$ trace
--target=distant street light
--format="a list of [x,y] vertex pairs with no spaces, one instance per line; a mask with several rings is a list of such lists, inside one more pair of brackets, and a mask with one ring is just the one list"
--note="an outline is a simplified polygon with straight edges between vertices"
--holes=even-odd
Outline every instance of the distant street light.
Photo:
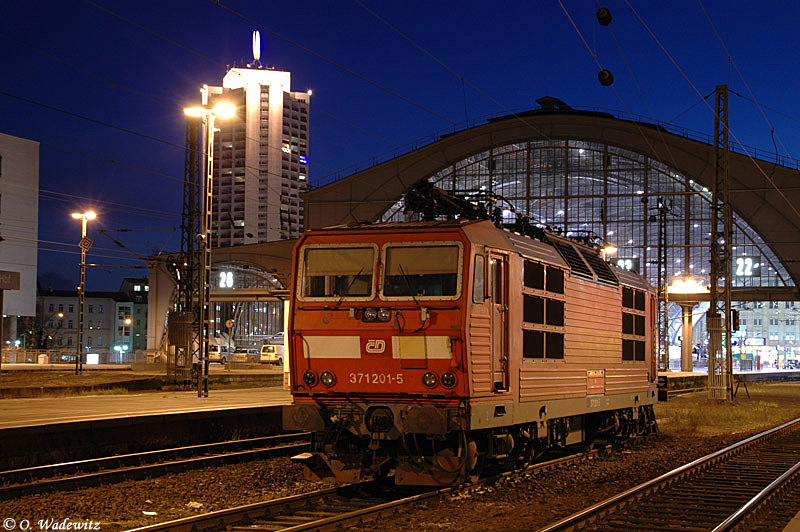
[[[205,129],[205,148],[206,164],[203,191],[204,198],[202,202],[201,233],[198,237],[202,249],[201,256],[201,277],[199,298],[201,306],[200,335],[200,359],[202,363],[202,376],[198,376],[198,397],[208,397],[208,378],[209,370],[208,349],[212,332],[212,326],[210,322],[210,306],[209,299],[211,268],[211,232],[212,224],[214,123],[216,118],[225,119],[233,118],[236,113],[236,106],[229,102],[219,102],[212,108],[198,106],[183,109],[188,117],[201,118]],[[204,92],[204,104],[207,96]]]
[[72,218],[82,220],[81,241],[78,243],[81,250],[80,275],[79,296],[79,306],[78,341],[76,357],[76,375],[82,372],[82,362],[84,342],[84,333],[83,329],[84,313],[85,291],[85,265],[86,253],[91,247],[93,243],[87,236],[87,221],[92,220],[96,218],[96,213],[92,211],[88,211],[83,213],[71,213]]
[[125,327],[131,325],[132,321],[130,317],[128,317],[124,319],[123,332],[123,351],[127,351],[128,349],[132,349],[132,345],[129,345],[127,342],[126,330]]

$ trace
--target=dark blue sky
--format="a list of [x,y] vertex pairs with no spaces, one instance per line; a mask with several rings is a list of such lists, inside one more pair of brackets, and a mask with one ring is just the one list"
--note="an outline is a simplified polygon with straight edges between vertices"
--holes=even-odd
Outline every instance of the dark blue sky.
[[[142,264],[97,233],[98,229],[114,230],[170,227],[180,225],[185,123],[181,108],[197,101],[201,83],[219,84],[227,66],[251,60],[251,31],[261,30],[262,62],[292,72],[293,90],[314,89],[311,104],[310,183],[326,182],[330,174],[459,123],[493,113],[536,107],[535,99],[551,94],[572,105],[628,111],[654,121],[671,122],[707,134],[713,132],[713,114],[699,99],[724,82],[745,98],[732,95],[730,112],[733,135],[744,144],[790,156],[798,152],[800,107],[797,97],[799,35],[796,28],[800,8],[792,2],[703,1],[637,2],[609,0],[614,22],[606,28],[596,24],[596,2],[561,0],[599,62],[616,76],[613,87],[600,86],[597,65],[557,0],[530,2],[331,1],[281,2],[222,0],[220,5],[204,0],[135,1],[32,1],[3,3],[0,27],[0,132],[40,141],[40,275],[57,271],[76,285],[78,257],[75,253],[80,227],[68,213],[91,208],[99,212],[89,231],[96,244],[87,261],[109,265]],[[157,249],[179,250],[181,233],[172,229],[118,234],[119,240],[143,256]],[[147,271],[102,267],[87,271],[88,290],[116,290],[123,276],[145,276]],[[417,48],[383,21],[387,22],[425,50]],[[752,99],[760,102],[769,125]]]

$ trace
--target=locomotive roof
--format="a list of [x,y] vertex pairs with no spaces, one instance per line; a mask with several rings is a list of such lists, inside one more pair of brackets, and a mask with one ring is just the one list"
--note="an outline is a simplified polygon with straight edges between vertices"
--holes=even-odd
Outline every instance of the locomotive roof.
[[485,221],[463,227],[464,232],[471,241],[516,252],[521,255],[564,268],[568,268],[567,264],[552,246],[537,239],[524,236],[502,229],[497,228],[491,221]]
[[[567,269],[580,276],[558,251],[555,243],[546,243],[534,238],[525,236],[497,227],[489,220],[477,220],[456,219],[452,220],[442,220],[353,224],[328,227],[314,232],[325,231],[378,230],[385,231],[417,229],[422,230],[451,229],[461,229],[472,242],[515,252],[523,256],[552,265]],[[638,274],[626,271],[609,264],[604,281],[608,284],[621,284],[645,290],[653,289],[646,280]],[[587,247],[568,238],[556,235],[550,235],[554,242],[569,243],[583,249]],[[584,265],[588,273],[585,277],[597,280],[597,267]],[[579,260],[579,265],[584,262]],[[596,253],[593,249],[590,253]]]
[[620,282],[620,284],[648,291],[653,289],[652,287],[643,276],[617,267],[618,266],[610,265]]
[[484,222],[487,220],[472,220],[459,219],[455,220],[439,220],[421,221],[399,222],[361,223],[355,223],[344,225],[332,226],[314,231],[321,231],[364,229],[386,230],[401,229],[430,229],[443,228],[452,229],[459,228],[466,225]]

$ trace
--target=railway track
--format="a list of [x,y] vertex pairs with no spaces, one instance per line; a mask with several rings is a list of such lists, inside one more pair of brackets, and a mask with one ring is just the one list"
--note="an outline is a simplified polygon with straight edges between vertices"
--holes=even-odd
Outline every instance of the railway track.
[[137,479],[154,475],[203,467],[210,465],[260,459],[300,452],[308,448],[309,434],[297,433],[158,450],[19,469],[0,472],[0,501],[24,495],[58,490],[82,488],[92,485],[112,483],[128,479]]
[[[458,488],[399,489],[391,483],[370,481],[247,505],[134,529],[126,532],[150,532],[237,531],[245,529],[276,532],[331,531],[366,521],[392,516],[406,507],[454,492]],[[527,467],[524,471],[542,473],[567,464],[578,462],[601,453],[602,449],[554,459]],[[520,471],[510,471],[482,479],[480,483],[491,483],[503,477],[515,474]]]
[[[563,532],[575,530],[598,532],[625,531],[702,531],[727,532],[743,526],[742,530],[783,530],[773,509],[774,501],[792,502],[783,513],[790,514],[783,525],[796,513],[800,502],[785,495],[790,492],[800,493],[800,417],[699,459],[574,514],[558,522],[538,530],[538,532]],[[754,525],[760,518],[762,525]]]
[[[261,530],[276,532],[334,531],[352,525],[396,514],[406,507],[455,492],[456,488],[418,488],[400,489],[390,482],[369,481],[261,502],[129,530],[126,532],[176,532]],[[522,471],[542,473],[564,465],[581,461],[607,451],[610,446],[582,453],[578,453],[529,466]],[[520,473],[516,470],[504,472],[481,479],[480,483],[490,484],[503,477]]]

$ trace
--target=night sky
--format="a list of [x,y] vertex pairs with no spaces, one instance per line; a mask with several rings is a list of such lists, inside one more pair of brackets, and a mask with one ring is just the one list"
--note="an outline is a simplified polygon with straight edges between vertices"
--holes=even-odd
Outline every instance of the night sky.
[[[251,61],[251,32],[261,30],[262,63],[292,73],[292,90],[312,90],[309,162],[312,186],[330,181],[332,174],[435,133],[482,116],[538,107],[534,100],[549,94],[575,107],[594,107],[633,113],[649,121],[669,122],[706,134],[713,133],[713,114],[701,99],[721,83],[731,86],[731,140],[784,156],[798,154],[800,107],[797,97],[800,7],[793,2],[697,1],[650,2],[605,1],[614,19],[607,28],[596,23],[597,2],[561,0],[577,28],[577,32],[558,0],[530,2],[382,2],[367,0],[286,2],[177,0],[151,1],[5,1],[0,8],[0,132],[40,142],[39,276],[58,289],[77,285],[80,226],[69,213],[93,208],[99,215],[88,227],[95,244],[86,261],[104,265],[87,271],[87,290],[117,290],[123,276],[146,276],[146,269],[115,268],[143,263],[98,233],[98,229],[158,229],[112,234],[139,255],[179,250],[182,191],[185,123],[182,107],[198,103],[201,84],[219,85],[227,67]],[[612,87],[601,86],[594,56],[616,79]]]

